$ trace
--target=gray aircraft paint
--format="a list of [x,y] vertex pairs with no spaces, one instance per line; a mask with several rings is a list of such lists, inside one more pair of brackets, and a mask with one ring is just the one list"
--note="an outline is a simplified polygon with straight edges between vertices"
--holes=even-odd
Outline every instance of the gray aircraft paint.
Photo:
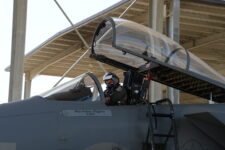
[[[93,150],[102,149],[106,150],[110,149],[133,150],[141,149],[142,144],[145,140],[147,133],[148,121],[147,112],[147,105],[107,106],[102,102],[95,102],[87,101],[83,102],[69,101],[50,101],[38,96],[19,102],[0,105],[0,142],[3,143],[7,142],[16,144],[16,150],[38,150],[42,149],[75,150]],[[179,146],[181,150],[192,150],[196,149],[201,150],[208,150],[212,149],[219,150],[223,150],[225,146],[214,138],[210,137],[210,131],[208,134],[204,133],[202,129],[191,121],[184,115],[191,115],[206,112],[213,114],[218,120],[225,120],[225,117],[220,114],[224,112],[224,104],[216,105],[202,105],[174,105],[176,123],[178,130]],[[167,132],[170,122],[168,118],[163,119],[158,119],[158,133]],[[156,106],[156,112],[168,113],[168,106],[165,105]],[[173,149],[173,140],[169,140],[167,145],[169,149]],[[222,128],[218,128],[219,132],[224,130],[224,121]],[[224,140],[225,136],[219,136],[220,140]],[[157,139],[158,143],[163,139]]]
[[6,143],[2,142],[1,144],[0,142],[0,150],[16,150],[16,143]]

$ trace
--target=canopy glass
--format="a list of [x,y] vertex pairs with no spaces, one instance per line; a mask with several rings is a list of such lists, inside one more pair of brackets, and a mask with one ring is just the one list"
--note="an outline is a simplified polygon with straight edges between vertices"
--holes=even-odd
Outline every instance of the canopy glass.
[[[209,99],[213,97],[215,99],[222,96],[223,100],[225,100],[225,78],[192,53],[187,51],[183,47],[166,36],[155,31],[147,27],[128,20],[117,18],[107,18],[99,24],[93,39],[92,52],[92,56],[99,60],[126,70],[131,69],[144,73],[144,70],[151,70],[155,76],[153,80],[199,96]],[[179,81],[175,83],[171,82],[177,80]],[[186,80],[180,80],[185,77]],[[187,84],[191,81],[191,85]]]

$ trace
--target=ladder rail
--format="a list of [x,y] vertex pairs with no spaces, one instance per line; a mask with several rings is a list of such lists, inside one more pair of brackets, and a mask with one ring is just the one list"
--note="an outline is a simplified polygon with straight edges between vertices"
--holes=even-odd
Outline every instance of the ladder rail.
[[[150,138],[151,150],[155,150],[155,142],[153,132],[152,118],[152,114],[151,107],[152,107],[150,103],[148,101],[147,106],[148,104],[148,110],[149,120],[148,131],[146,141],[147,144],[149,139]],[[149,136],[150,134],[150,137]]]
[[[153,111],[153,113],[151,114],[155,119],[155,126],[156,128],[158,123],[157,119],[158,117],[162,118],[163,117],[167,117],[171,119],[171,126],[169,130],[168,134],[154,134],[153,132],[153,137],[152,137],[154,140],[154,136],[162,137],[166,137],[165,141],[164,142],[165,145],[167,145],[167,143],[171,137],[174,138],[174,145],[175,150],[179,150],[178,139],[176,124],[174,115],[174,111],[172,101],[171,103],[170,99],[167,98],[159,100],[154,103],[150,103],[152,107]],[[163,102],[167,102],[169,106],[169,110],[170,112],[171,113],[167,114],[156,113],[154,106],[155,105],[159,105],[163,103]],[[173,135],[172,133],[173,131]]]

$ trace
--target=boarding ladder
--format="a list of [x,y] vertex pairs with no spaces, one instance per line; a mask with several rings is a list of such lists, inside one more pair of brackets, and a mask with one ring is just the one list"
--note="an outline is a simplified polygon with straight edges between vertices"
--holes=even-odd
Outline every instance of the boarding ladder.
[[[149,123],[148,131],[145,144],[144,143],[143,150],[166,150],[166,149],[169,139],[173,139],[174,147],[173,149],[175,150],[179,150],[177,134],[177,130],[174,115],[174,111],[172,103],[167,97],[166,99],[162,99],[157,101],[153,103],[148,103],[148,111]],[[164,133],[160,133],[161,130],[158,127],[158,123],[159,119],[163,119],[161,118],[166,118],[170,119],[170,126],[168,132]],[[163,104],[166,103],[167,103],[169,108],[169,113],[157,113],[156,111],[156,107],[159,105]],[[162,142],[158,143],[157,140],[157,139],[163,141],[165,142]]]

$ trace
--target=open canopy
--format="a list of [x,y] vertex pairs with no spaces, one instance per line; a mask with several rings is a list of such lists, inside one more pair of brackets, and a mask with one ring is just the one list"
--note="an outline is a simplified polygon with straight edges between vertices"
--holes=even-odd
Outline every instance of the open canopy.
[[225,78],[210,67],[198,57],[184,49],[183,47],[167,37],[149,28],[131,21],[118,18],[105,18],[99,25],[94,36],[92,46],[92,56],[98,60],[125,70],[129,69],[146,74],[150,69],[153,76],[153,80],[178,89],[197,96],[208,99],[211,99],[218,102],[225,102]]

